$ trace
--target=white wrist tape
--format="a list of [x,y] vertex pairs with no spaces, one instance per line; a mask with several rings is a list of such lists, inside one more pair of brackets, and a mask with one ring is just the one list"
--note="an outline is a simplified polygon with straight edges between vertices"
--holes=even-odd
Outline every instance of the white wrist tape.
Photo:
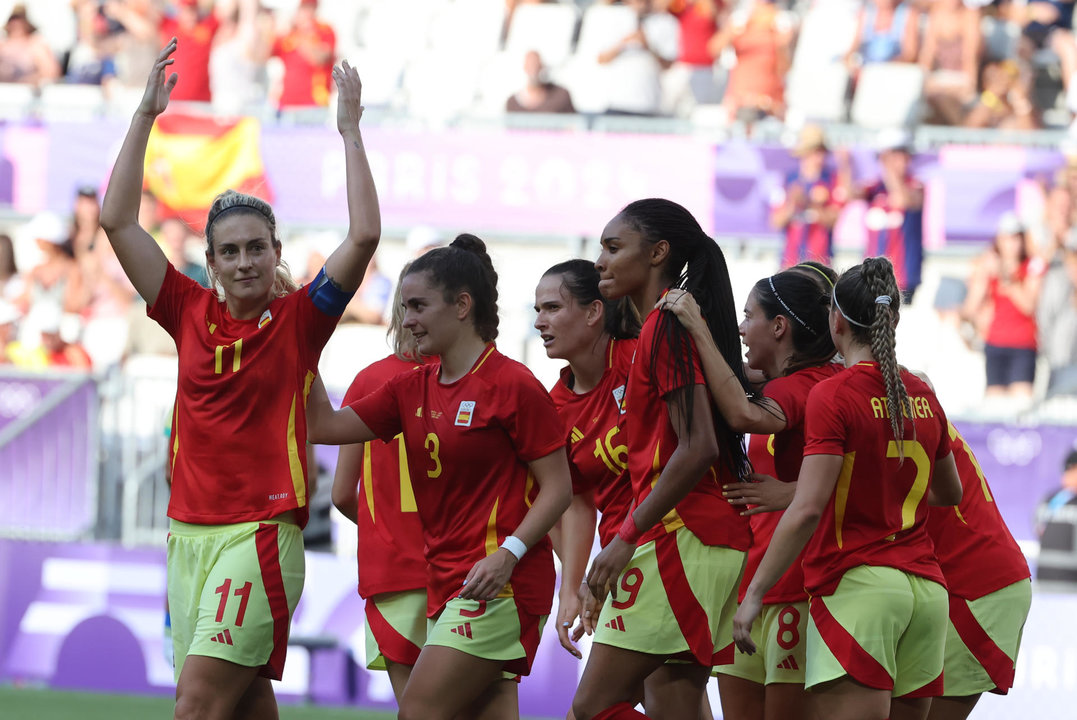
[[527,551],[528,549],[525,543],[515,536],[510,535],[506,537],[500,547],[509,551],[519,561]]

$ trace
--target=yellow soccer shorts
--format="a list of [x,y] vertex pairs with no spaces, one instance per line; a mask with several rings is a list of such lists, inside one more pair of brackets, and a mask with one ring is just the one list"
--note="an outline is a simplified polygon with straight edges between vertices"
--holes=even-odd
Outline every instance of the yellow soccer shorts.
[[302,591],[305,569],[304,548],[300,529],[293,523],[270,521],[217,525],[194,525],[172,520],[167,546],[168,596],[174,643],[175,676],[178,681],[186,656],[193,655],[215,657],[240,665],[259,668],[262,676],[279,680],[282,675],[287,648],[290,621]]
[[760,616],[752,629],[752,638],[758,650],[752,655],[737,651],[733,664],[718,666],[714,673],[733,676],[762,685],[781,683],[802,685],[805,681],[808,612],[808,601],[764,605]]
[[809,688],[847,675],[867,687],[890,690],[893,696],[928,697],[941,695],[944,646],[948,609],[947,592],[940,584],[893,568],[863,565],[850,569],[845,573],[833,595],[810,599],[805,685]]
[[366,600],[365,607],[366,624],[365,641],[367,668],[373,670],[387,670],[387,662],[406,665],[414,665],[427,638],[427,593],[424,588],[376,595]]
[[616,599],[608,597],[602,609],[594,637],[594,642],[648,654],[710,666],[733,663],[732,621],[737,605],[737,592],[747,553],[720,546],[705,546],[686,526],[639,546],[618,580]]
[[943,697],[962,697],[987,692],[1006,694],[1013,685],[1017,655],[1025,622],[1031,605],[1031,581],[1026,579],[972,601],[953,596],[949,598],[949,620],[945,649]]
[[536,654],[543,627],[548,616],[533,615],[519,608],[512,596],[488,601],[479,601],[456,598],[451,599],[439,614],[428,622],[427,645],[449,647],[479,658],[504,661],[503,671],[510,677],[528,675]]

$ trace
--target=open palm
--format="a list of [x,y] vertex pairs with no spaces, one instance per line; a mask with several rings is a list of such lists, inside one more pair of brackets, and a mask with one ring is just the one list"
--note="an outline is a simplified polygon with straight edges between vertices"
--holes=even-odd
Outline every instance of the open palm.
[[349,64],[347,60],[343,60],[339,66],[333,68],[333,77],[338,90],[337,107],[337,123],[338,131],[343,134],[357,129],[363,110],[361,103],[362,84],[357,71],[355,67]]
[[164,111],[169,101],[170,95],[178,80],[178,74],[173,72],[166,78],[166,69],[176,61],[171,56],[177,48],[177,38],[173,38],[159,54],[149,75],[145,92],[138,108],[138,112],[151,117],[155,117]]

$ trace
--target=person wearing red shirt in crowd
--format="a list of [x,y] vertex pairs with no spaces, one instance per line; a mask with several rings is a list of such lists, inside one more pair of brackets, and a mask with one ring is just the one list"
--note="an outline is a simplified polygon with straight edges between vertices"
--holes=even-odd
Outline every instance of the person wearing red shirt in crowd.
[[785,244],[781,261],[781,268],[789,268],[806,261],[812,261],[829,264],[833,257],[833,230],[848,194],[847,173],[827,166],[828,153],[823,129],[816,125],[808,125],[802,131],[792,154],[798,158],[798,169],[787,176],[784,187],[771,212],[771,225],[785,232]]
[[[426,638],[427,573],[421,524],[419,520],[406,450],[402,436],[398,435],[388,442],[376,440],[366,443],[340,446],[332,493],[333,503],[341,513],[357,524],[358,592],[365,599],[367,668],[387,671],[398,703]],[[423,366],[426,361],[418,351],[412,334],[403,328],[403,310],[398,283],[387,335],[394,350],[393,354],[373,363],[358,373],[344,396],[343,404],[348,405],[372,393],[397,375]],[[401,282],[411,265],[405,265],[400,277]]]
[[168,551],[168,604],[171,612],[177,682],[175,718],[277,718],[276,702],[269,679],[282,677],[290,620],[303,585],[304,563],[301,529],[308,517],[305,398],[317,373],[318,359],[347,302],[360,283],[380,238],[380,218],[376,193],[359,129],[361,86],[357,72],[346,63],[333,71],[340,95],[336,124],[345,142],[349,228],[346,237],[311,284],[299,289],[281,261],[281,245],[272,208],[260,199],[229,190],[216,197],[206,220],[206,257],[215,290],[207,290],[177,271],[138,221],[146,146],[156,117],[164,111],[180,76],[167,72],[178,43],[174,38],[159,54],[112,173],[99,219],[126,273],[149,307],[148,313],[174,337],[179,357],[179,375],[170,441],[171,488]]
[[999,511],[984,473],[968,444],[951,422],[947,424],[963,492],[960,504],[954,508],[930,507],[926,526],[949,592],[950,620],[946,634],[943,694],[932,699],[928,720],[966,720],[984,691],[1005,695],[1013,685],[1017,656],[1023,629],[1031,604],[1031,574],[1023,553],[1008,529]]
[[594,559],[586,579],[592,600],[604,603],[599,617],[585,605],[582,624],[596,636],[573,703],[573,713],[578,720],[646,717],[632,709],[646,678],[648,697],[665,717],[698,717],[712,665],[733,662],[733,646],[728,640],[731,616],[750,538],[750,526],[721,495],[721,485],[746,474],[747,464],[741,437],[713,414],[695,342],[671,313],[654,308],[663,291],[682,284],[696,297],[708,322],[709,336],[729,362],[740,360],[729,275],[722,251],[684,207],[665,199],[644,199],[629,204],[607,224],[602,235],[602,253],[596,262],[602,295],[608,299],[628,298],[639,313],[646,312],[625,395],[628,465],[636,503],[615,536]]
[[[784,510],[791,498],[800,469],[804,445],[804,414],[810,389],[844,368],[831,361],[836,351],[828,326],[830,293],[837,273],[824,265],[801,265],[756,282],[746,302],[740,330],[747,352],[747,366],[766,377],[760,402],[751,402],[732,379],[733,371],[705,336],[706,328],[693,297],[673,290],[660,302],[685,324],[700,348],[707,384],[720,412],[734,429],[752,433],[748,454],[755,472],[750,481],[725,486],[730,503],[745,504],[745,497],[755,506],[747,510],[752,525],[752,544],[739,592],[741,601]],[[751,656],[738,652],[734,663],[715,669],[722,681],[721,696],[724,716],[746,720],[769,718],[807,718],[809,702],[804,687],[808,605],[802,570],[798,561],[763,598],[763,621],[752,639],[761,651]]]
[[714,66],[715,57],[708,45],[718,29],[719,18],[727,12],[726,3],[721,0],[671,0],[665,10],[675,16],[680,26],[680,52],[676,61],[667,72],[667,80],[677,101],[688,100],[690,105],[701,104],[715,104],[721,101],[721,89],[716,81]]
[[462,233],[449,247],[434,249],[413,261],[401,284],[405,327],[413,333],[419,352],[440,361],[394,377],[377,391],[335,412],[322,391],[310,396],[311,442],[334,444],[388,440],[402,433],[426,548],[429,632],[400,701],[399,719],[448,720],[458,717],[493,719],[518,716],[517,683],[503,676],[529,674],[544,622],[550,611],[555,579],[549,532],[571,502],[571,483],[565,451],[565,436],[553,401],[527,368],[497,352],[497,276],[481,239]]
[[281,59],[284,69],[281,92],[278,102],[278,108],[321,106],[328,106],[330,90],[330,76],[335,56],[336,38],[332,27],[316,19],[318,0],[302,0],[295,12],[290,29],[286,34],[278,37],[273,46],[272,55]]
[[559,536],[554,535],[555,547],[563,565],[556,627],[563,647],[578,658],[582,656],[569,640],[569,630],[580,612],[579,590],[594,541],[596,508],[602,515],[597,529],[603,547],[615,536],[632,503],[631,485],[627,475],[627,450],[624,427],[624,396],[639,329],[638,320],[623,304],[605,301],[598,289],[599,276],[592,262],[579,259],[556,264],[544,273],[536,289],[534,326],[539,332],[548,357],[568,360],[550,394],[564,424],[573,489],[573,502],[561,520]]
[[931,697],[942,692],[943,648],[948,604],[943,576],[926,529],[927,504],[952,505],[961,500],[962,489],[950,444],[946,417],[930,387],[897,365],[895,341],[899,290],[890,263],[885,258],[870,258],[843,274],[834,287],[829,323],[831,335],[848,369],[815,385],[809,393],[805,415],[804,455],[793,501],[780,520],[768,548],[746,592],[733,624],[737,646],[749,654],[757,649],[750,633],[765,596],[802,551],[805,587],[810,597],[805,686],[812,691],[816,716],[844,720],[902,720],[925,717]]
[[175,101],[211,102],[211,92],[209,68],[210,55],[214,38],[219,27],[218,19],[213,13],[203,14],[198,0],[174,0],[175,13],[161,18],[158,33],[161,45],[167,44],[174,37],[185,50],[176,56],[173,70],[185,80],[173,90],[171,99]]
[[909,303],[921,281],[923,258],[923,221],[924,185],[910,173],[911,140],[907,131],[891,128],[881,132],[877,141],[882,178],[857,192],[868,204],[865,222],[867,229],[867,244],[864,257],[884,256],[891,261],[901,294],[902,302]]

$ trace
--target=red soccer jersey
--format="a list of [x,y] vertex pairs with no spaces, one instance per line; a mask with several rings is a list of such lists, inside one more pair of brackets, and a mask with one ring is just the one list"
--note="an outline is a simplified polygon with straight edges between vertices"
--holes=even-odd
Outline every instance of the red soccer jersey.
[[[415,497],[424,534],[428,567],[428,614],[434,617],[459,592],[471,566],[496,551],[504,538],[514,532],[529,509],[534,484],[527,464],[565,446],[563,427],[550,397],[526,367],[502,355],[491,343],[468,374],[451,384],[439,383],[439,366],[427,366],[395,377],[378,390],[350,406],[383,441],[403,432]],[[501,597],[513,596],[524,611],[536,615],[549,614],[555,584],[550,540],[546,536],[520,559]]]
[[174,65],[167,69],[167,73],[176,72],[180,79],[169,98],[179,101],[211,102],[211,90],[209,74],[209,63],[213,40],[219,26],[217,18],[211,14],[200,19],[193,29],[185,30],[173,17],[167,17],[162,20],[159,31],[161,45],[167,44],[173,36],[177,38],[180,51],[173,55]]
[[339,319],[316,309],[305,288],[273,300],[261,318],[238,321],[229,315],[225,303],[169,264],[156,301],[148,312],[175,340],[179,356],[179,375],[171,435],[172,486],[168,515],[176,520],[197,524],[225,524],[268,519],[289,510],[296,510],[301,527],[307,520],[306,434],[305,403],[323,348]]
[[[281,58],[284,68],[279,106],[283,108],[292,107],[326,106],[329,100],[331,75],[333,66],[335,45],[335,34],[331,26],[317,22],[311,33],[307,34],[294,30],[278,38],[274,44],[272,52],[274,56]],[[308,42],[328,46],[330,52],[329,59],[319,65],[311,63],[300,48]]]
[[598,529],[601,544],[605,547],[616,534],[632,503],[632,488],[627,471],[628,451],[622,431],[624,420],[624,396],[637,340],[626,340],[610,340],[607,347],[607,367],[598,385],[587,393],[578,394],[568,387],[572,374],[567,366],[562,370],[561,377],[550,393],[564,424],[569,443],[568,450],[574,493],[593,492],[595,507],[602,513]]
[[892,434],[885,386],[876,362],[861,362],[818,384],[810,391],[806,415],[806,439],[804,456],[824,454],[844,457],[836,487],[804,554],[805,587],[812,596],[832,595],[845,571],[858,565],[889,566],[945,585],[926,526],[927,510],[926,497],[935,461],[951,452],[946,418],[933,392],[917,377],[905,371],[901,374],[912,403],[913,417],[905,419],[904,462],[899,464],[898,445]]
[[[687,338],[691,355],[691,376],[679,386],[672,377],[671,358],[672,349],[668,337],[658,338],[657,333],[661,312],[653,309],[644,322],[630,374],[626,396],[626,406],[630,477],[637,507],[648,496],[678,445],[678,438],[669,416],[666,400],[670,393],[685,385],[706,385],[695,343]],[[686,525],[705,545],[722,546],[747,551],[751,542],[751,533],[748,521],[722,497],[722,485],[736,480],[720,457],[700,480],[689,494],[656,525],[643,533],[640,543],[646,542]],[[652,349],[657,349],[657,364],[653,376],[651,370]]]
[[[359,474],[359,499],[357,517],[358,543],[358,593],[365,598],[383,593],[425,588],[427,575],[421,522],[418,515],[405,446],[398,434],[390,442],[375,440],[364,444],[362,463]],[[359,372],[344,397],[343,404],[349,405],[375,391],[395,376],[422,366],[421,362],[405,361],[391,354]]]
[[974,600],[1031,576],[1023,554],[1010,533],[997,507],[981,467],[967,444],[952,423],[948,423],[948,431],[963,488],[962,500],[957,507],[930,507],[926,527],[934,543],[937,559],[945,577],[950,594],[969,600]]
[[[752,435],[749,446],[749,456],[755,472],[771,475],[784,482],[795,482],[798,478],[804,450],[804,418],[809,392],[817,383],[843,370],[843,365],[828,363],[822,366],[806,368],[789,375],[776,378],[767,383],[762,392],[776,402],[786,417],[787,427],[782,432],[772,435]],[[768,512],[750,516],[752,540],[738,599],[742,599],[763,557],[783,512]],[[790,603],[808,600],[803,581],[802,553],[762,600],[764,604]]]

